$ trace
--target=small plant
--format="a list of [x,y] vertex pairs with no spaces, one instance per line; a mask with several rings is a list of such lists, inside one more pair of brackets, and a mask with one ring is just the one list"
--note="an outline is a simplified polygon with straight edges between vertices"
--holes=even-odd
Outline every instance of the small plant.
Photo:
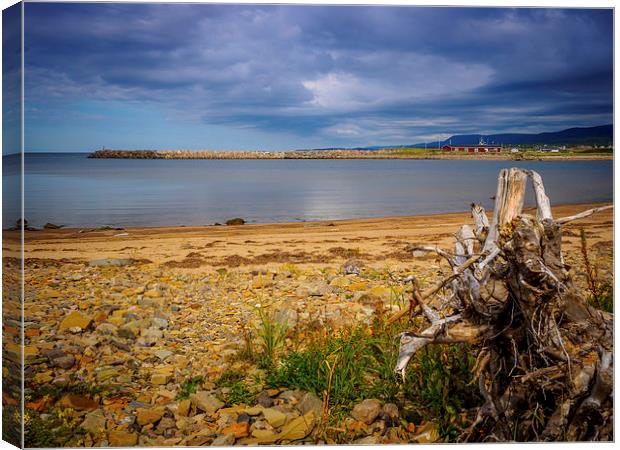
[[254,346],[253,339],[253,335],[252,330],[248,327],[244,326],[241,331],[243,342],[242,346],[238,351],[236,355],[236,360],[246,361],[254,363],[257,362],[257,357]]
[[253,400],[256,395],[256,393],[250,389],[244,381],[245,375],[239,371],[230,369],[223,372],[215,382],[216,387],[220,388],[224,388],[220,399],[225,402],[229,406],[235,405],[240,403],[249,404]]
[[445,347],[431,345],[424,348],[411,362],[404,386],[405,397],[421,407],[425,419],[438,423],[440,436],[447,441],[454,441],[463,430],[462,411],[480,405],[480,400],[476,383],[470,383],[475,360],[468,345],[462,344]]
[[180,400],[189,399],[190,395],[195,393],[198,387],[205,379],[201,376],[196,376],[184,381],[181,385],[180,391],[178,393],[176,399]]
[[48,413],[45,419],[35,411],[26,409],[24,416],[24,433],[25,447],[33,448],[40,447],[48,448],[55,447],[68,446],[72,447],[76,446],[84,433],[78,426],[81,418],[59,408],[55,408]]
[[225,395],[224,402],[229,406],[240,404],[244,404],[248,405],[253,401],[256,396],[256,392],[252,391],[244,382],[238,381],[240,382],[233,383],[229,388],[229,392]]
[[229,369],[224,371],[220,376],[215,382],[216,387],[229,387],[243,380],[245,376],[239,371]]
[[587,242],[585,230],[581,227],[580,231],[581,253],[583,258],[587,284],[587,288],[590,294],[589,299],[590,301],[596,308],[604,310],[608,312],[613,312],[613,288],[610,283],[601,283],[599,279],[597,270],[590,260],[587,246]]
[[273,366],[279,350],[284,343],[287,334],[288,326],[285,320],[276,317],[275,313],[269,312],[259,304],[258,311],[260,320],[257,333],[260,340],[264,356],[264,360],[259,365],[263,368],[268,368]]
[[269,372],[267,378],[267,384],[274,387],[285,386],[312,392],[320,398],[324,398],[335,415],[340,416],[349,411],[357,401],[369,395],[376,377],[378,361],[373,358],[372,337],[361,328],[351,330],[344,330],[310,342],[309,346],[304,350],[291,352],[283,358],[280,365]]

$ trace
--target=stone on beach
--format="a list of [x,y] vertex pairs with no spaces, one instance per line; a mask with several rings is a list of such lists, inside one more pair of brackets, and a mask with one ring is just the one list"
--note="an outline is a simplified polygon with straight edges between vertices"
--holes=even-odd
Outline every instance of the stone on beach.
[[[293,234],[282,237],[291,243],[284,258],[273,250],[276,239],[261,241],[250,227],[209,229],[209,233],[231,233],[232,242],[197,233],[188,241],[182,236],[161,238],[135,233],[136,243],[126,240],[122,244],[107,235],[115,250],[102,252],[104,237],[95,237],[99,254],[153,259],[155,263],[123,265],[91,265],[83,263],[98,254],[92,250],[82,253],[84,236],[79,239],[63,237],[69,232],[57,232],[68,248],[78,248],[74,262],[40,258],[35,252],[26,265],[25,328],[26,388],[33,393],[52,389],[60,393],[58,402],[49,401],[37,394],[28,407],[43,420],[59,411],[74,419],[71,444],[93,446],[257,445],[261,444],[322,443],[315,431],[323,410],[322,397],[281,386],[273,389],[265,384],[265,370],[257,368],[255,360],[243,359],[245,329],[257,351],[258,304],[271,314],[276,323],[288,325],[287,335],[276,357],[281,363],[300,342],[305,344],[328,328],[338,332],[361,324],[370,327],[379,315],[402,309],[410,294],[392,280],[414,273],[425,287],[435,283],[447,265],[424,259],[411,269],[409,256],[390,256],[389,263],[379,258],[394,248],[392,242],[408,239],[397,230],[385,241],[369,239],[369,248],[361,240],[358,247],[367,265],[358,273],[343,274],[343,262],[347,256],[334,256],[329,250],[339,238],[358,238],[344,233],[345,226],[330,229],[329,243],[302,242]],[[433,442],[437,438],[436,429],[426,428],[415,404],[412,410],[376,400],[380,407],[362,410],[358,404],[352,418],[344,417],[347,443]],[[181,259],[166,242],[169,238],[177,249],[187,242],[206,261],[202,267],[167,267],[164,261]],[[242,385],[252,394],[230,406],[231,385],[215,383],[227,371],[240,372],[245,378],[233,387],[232,393]],[[20,363],[23,349],[11,339],[2,346],[10,364]],[[20,321],[6,322],[6,333],[14,338],[20,336]],[[89,321],[61,329],[60,324],[71,315]],[[578,234],[574,234],[578,252],[568,262],[579,268]],[[40,245],[42,254],[53,247],[46,241]],[[70,254],[57,245],[58,255],[63,258]],[[603,257],[611,259],[611,244]],[[163,249],[140,249],[155,244]],[[365,436],[371,431],[384,434],[380,436]],[[46,238],[54,232],[40,233]]]
[[110,446],[115,447],[131,447],[137,445],[138,441],[138,433],[122,430],[113,430],[108,433],[108,439]]
[[159,407],[155,408],[141,408],[137,410],[136,421],[139,425],[145,425],[157,422],[163,417],[165,411],[163,407]]
[[381,401],[377,399],[366,399],[356,405],[355,405],[351,413],[352,417],[356,419],[369,425],[378,417],[381,412],[382,408]]
[[91,267],[119,266],[125,266],[133,264],[134,261],[132,259],[118,258],[109,258],[107,259],[98,259],[89,261],[88,265]]
[[93,319],[77,311],[73,311],[67,315],[59,325],[59,331],[67,330],[78,326],[81,330],[86,329]]
[[191,395],[190,398],[191,403],[197,408],[203,411],[208,415],[211,415],[224,406],[224,403],[219,400],[213,395],[206,391],[200,391]]

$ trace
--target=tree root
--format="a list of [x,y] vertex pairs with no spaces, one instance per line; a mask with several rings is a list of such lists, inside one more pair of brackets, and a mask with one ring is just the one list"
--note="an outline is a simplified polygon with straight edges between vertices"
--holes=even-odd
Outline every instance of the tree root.
[[[533,171],[515,168],[500,171],[492,222],[489,226],[485,211],[480,205],[472,204],[473,229],[466,224],[456,233],[454,252],[434,247],[413,245],[407,248],[412,252],[433,251],[450,262],[453,274],[422,292],[414,278],[410,312],[421,310],[431,325],[418,334],[407,332],[401,334],[399,354],[395,371],[404,378],[407,366],[413,355],[426,345],[467,342],[479,349],[474,372],[484,404],[477,412],[476,418],[460,440],[541,441],[613,440],[613,315],[594,309],[574,286],[561,252],[561,224],[591,215],[610,207],[595,208],[576,215],[554,220],[541,176]],[[442,289],[450,289],[456,309],[448,315],[427,305],[426,300]],[[528,177],[532,182],[537,204],[536,218],[523,214],[525,187]],[[387,320],[391,324],[406,315],[406,309]]]

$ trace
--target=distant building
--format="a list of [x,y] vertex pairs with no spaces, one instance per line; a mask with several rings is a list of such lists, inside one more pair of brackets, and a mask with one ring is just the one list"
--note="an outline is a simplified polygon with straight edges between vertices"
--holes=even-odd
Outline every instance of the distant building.
[[448,152],[456,152],[479,153],[498,153],[502,151],[500,146],[481,144],[472,146],[464,145],[456,146],[458,145],[444,145],[442,148],[443,151]]
[[558,147],[550,147],[544,146],[538,150],[539,152],[554,153],[558,153],[560,152],[560,148]]
[[519,149],[515,147],[514,147],[511,149],[511,153],[519,153]]

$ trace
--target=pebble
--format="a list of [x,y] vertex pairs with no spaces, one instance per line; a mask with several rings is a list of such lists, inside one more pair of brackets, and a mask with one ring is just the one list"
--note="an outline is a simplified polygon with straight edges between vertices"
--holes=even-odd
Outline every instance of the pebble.
[[304,394],[300,401],[295,407],[303,414],[313,411],[317,417],[321,416],[323,408],[323,402],[315,394],[308,392]]
[[80,329],[80,332],[82,329],[86,329],[93,319],[77,311],[73,311],[66,316],[62,321],[59,326],[59,332],[67,329],[71,329],[76,327]]
[[197,408],[203,411],[208,415],[211,415],[224,406],[224,403],[219,400],[214,396],[208,392],[204,391],[200,391],[191,395],[190,398],[191,404]]
[[352,417],[368,425],[372,423],[378,417],[381,412],[382,408],[381,401],[376,399],[366,399],[356,405],[355,405],[351,413]]
[[136,417],[136,422],[140,425],[145,425],[154,423],[160,420],[163,416],[165,411],[163,407],[158,407],[154,408],[142,408],[137,410]]
[[88,265],[91,267],[119,266],[125,266],[133,264],[133,260],[131,259],[109,258],[111,259],[98,259],[89,261]]
[[122,430],[113,430],[108,433],[108,439],[110,446],[115,447],[129,447],[137,445],[138,441],[138,433]]
[[272,408],[268,408],[263,410],[263,414],[266,421],[273,427],[277,428],[281,426],[285,423],[287,418],[286,414],[282,413],[282,412]]

